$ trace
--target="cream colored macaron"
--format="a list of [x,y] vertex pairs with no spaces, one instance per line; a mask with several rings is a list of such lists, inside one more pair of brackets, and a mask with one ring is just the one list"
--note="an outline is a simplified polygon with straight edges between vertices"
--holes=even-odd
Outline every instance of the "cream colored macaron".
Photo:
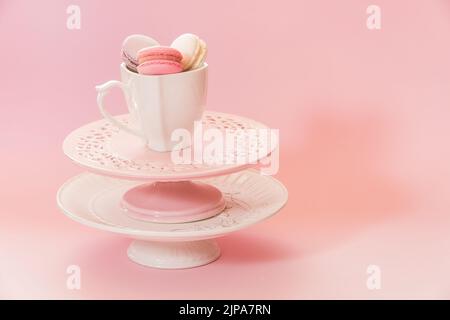
[[181,52],[183,56],[182,62],[183,69],[184,71],[197,68],[202,65],[206,57],[207,51],[207,47],[205,42],[197,36],[193,34],[187,33],[179,36],[172,42],[171,47]]

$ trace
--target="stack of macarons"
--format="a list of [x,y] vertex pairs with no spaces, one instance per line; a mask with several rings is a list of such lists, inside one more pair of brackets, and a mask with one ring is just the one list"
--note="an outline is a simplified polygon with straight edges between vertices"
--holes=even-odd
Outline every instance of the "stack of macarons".
[[174,40],[170,46],[162,46],[156,40],[144,35],[131,35],[124,40],[122,47],[122,60],[130,71],[145,75],[156,75],[171,74],[195,69],[203,65],[207,52],[207,48],[205,42],[196,35],[187,33],[181,35]]

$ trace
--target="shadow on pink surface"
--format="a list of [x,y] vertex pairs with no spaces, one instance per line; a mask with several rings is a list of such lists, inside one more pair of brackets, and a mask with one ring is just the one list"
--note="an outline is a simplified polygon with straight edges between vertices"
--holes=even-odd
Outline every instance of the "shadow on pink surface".
[[[175,270],[163,270],[144,267],[134,263],[127,258],[126,252],[130,240],[119,237],[107,237],[88,246],[84,241],[77,249],[69,253],[70,261],[76,261],[81,268],[83,281],[83,289],[80,293],[83,297],[98,298],[169,298],[208,298],[210,291],[219,287],[223,289],[219,297],[229,298],[237,286],[241,292],[233,294],[244,297],[255,290],[253,284],[257,285],[263,278],[270,284],[271,292],[260,293],[261,297],[287,296],[291,285],[283,273],[275,273],[267,271],[273,266],[286,260],[298,258],[299,254],[292,247],[288,249],[287,244],[268,237],[237,233],[218,240],[222,250],[222,256],[215,262],[198,268]],[[147,288],[147,293],[143,295],[137,295],[135,290],[142,292],[142,288]],[[241,276],[235,277],[238,269]]]
[[[213,263],[241,265],[251,264],[268,263],[286,260],[296,259],[301,256],[299,252],[282,241],[269,236],[250,234],[246,234],[246,232],[238,232],[228,236],[219,238],[218,242],[221,248],[221,257]],[[73,256],[74,260],[78,261],[77,256],[79,257],[82,264],[94,261],[99,264],[101,268],[108,266],[108,270],[112,271],[120,265],[125,266],[123,257],[126,257],[126,251],[130,240],[119,236],[114,236],[114,238],[121,239],[116,241],[109,239],[102,245],[96,242],[92,244],[89,248],[85,248],[79,252],[73,252]],[[126,259],[126,265],[131,263],[135,266],[140,266]],[[157,270],[159,269],[147,268],[142,267],[147,270]],[[204,269],[204,266],[199,268],[190,270]]]
[[271,236],[253,234],[249,234],[249,232],[244,231],[219,239],[219,243],[222,250],[222,264],[255,264],[265,262],[270,263],[285,260],[297,259],[301,257],[301,252],[296,248],[289,245],[284,241],[278,240]]
[[309,251],[336,245],[363,231],[387,220],[391,220],[415,209],[414,190],[395,177],[389,175],[389,157],[392,146],[389,140],[394,131],[387,117],[382,117],[381,113],[355,112],[347,114],[321,107],[322,111],[313,111],[305,122],[304,137],[298,139],[300,144],[297,153],[286,153],[281,156],[279,178],[287,187],[291,196],[285,209],[285,227],[297,231],[296,237],[305,243],[304,251]]

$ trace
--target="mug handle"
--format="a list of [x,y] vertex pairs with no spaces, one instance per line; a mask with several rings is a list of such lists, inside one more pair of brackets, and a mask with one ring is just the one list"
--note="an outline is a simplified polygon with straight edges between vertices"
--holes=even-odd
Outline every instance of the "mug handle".
[[114,87],[119,87],[126,97],[129,93],[128,92],[128,86],[120,81],[112,80],[100,85],[95,87],[98,93],[97,96],[97,103],[101,114],[114,125],[119,128],[131,134],[139,137],[144,140],[145,143],[147,143],[147,140],[143,133],[137,130],[131,128],[127,126],[120,122],[115,118],[105,109],[104,102],[104,97],[108,94],[110,89]]

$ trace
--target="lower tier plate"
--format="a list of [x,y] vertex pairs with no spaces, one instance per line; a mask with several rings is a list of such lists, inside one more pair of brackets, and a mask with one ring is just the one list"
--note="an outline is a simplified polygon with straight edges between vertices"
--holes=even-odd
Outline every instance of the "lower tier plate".
[[121,203],[122,195],[131,188],[138,186],[141,182],[118,179],[86,173],[76,176],[65,183],[58,192],[57,197],[58,205],[66,215],[74,220],[87,226],[128,236],[135,239],[150,241],[172,241],[176,242],[202,240],[221,236],[254,224],[271,216],[280,210],[286,202],[288,196],[286,188],[277,180],[269,176],[265,176],[256,171],[248,170],[229,175],[197,180],[217,187],[222,192],[226,203],[225,208],[220,214],[207,219],[193,222],[164,224],[133,219],[125,214]]

